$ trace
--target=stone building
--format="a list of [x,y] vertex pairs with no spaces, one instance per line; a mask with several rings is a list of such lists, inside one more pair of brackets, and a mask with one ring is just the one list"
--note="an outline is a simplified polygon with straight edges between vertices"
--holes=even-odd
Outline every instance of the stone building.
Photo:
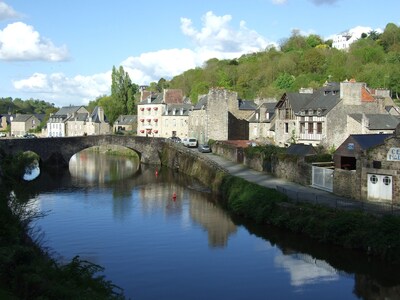
[[380,201],[389,204],[400,205],[400,126],[398,126],[394,135],[385,139],[383,143],[372,148],[361,159],[361,199],[372,201]]
[[137,115],[120,115],[114,123],[113,126],[113,132],[132,132],[136,133],[137,127]]
[[[366,123],[354,126],[357,121],[357,114],[365,114],[364,121],[370,116],[370,121],[373,117],[373,114],[378,115],[378,118],[384,118],[389,115],[385,108],[387,103],[391,101],[386,90],[374,90],[367,87],[365,83],[357,82],[353,80],[339,83],[327,83],[321,88],[316,90],[308,89],[303,89],[298,93],[288,93],[284,94],[276,106],[275,133],[275,140],[278,145],[282,146],[286,146],[294,142],[315,145],[322,145],[328,148],[335,148],[342,144],[345,139],[351,134],[366,132],[371,132],[372,128],[366,127]],[[361,132],[357,132],[355,128],[359,128]]]
[[275,133],[273,129],[274,123],[275,112],[275,108],[277,101],[272,102],[266,102],[259,105],[255,111],[251,115],[248,120],[249,124],[249,139],[260,142],[269,142],[274,140]]
[[16,114],[14,118],[12,118],[11,123],[11,136],[22,136],[30,131],[35,130],[40,124],[44,117],[43,113],[42,115],[35,114],[37,115],[29,114]]
[[248,119],[255,110],[256,106],[253,101],[247,101],[238,98],[238,93],[219,88],[211,88],[208,94],[199,96],[198,102],[193,108],[189,115],[189,135],[198,139],[199,143],[205,143],[209,140],[249,140],[249,124]]
[[91,114],[87,110],[84,106],[70,106],[68,107],[63,107],[54,114],[51,115],[47,123],[47,137],[54,137],[76,136],[89,135],[94,135],[107,134],[111,133],[111,128],[102,108],[100,107],[96,107]]

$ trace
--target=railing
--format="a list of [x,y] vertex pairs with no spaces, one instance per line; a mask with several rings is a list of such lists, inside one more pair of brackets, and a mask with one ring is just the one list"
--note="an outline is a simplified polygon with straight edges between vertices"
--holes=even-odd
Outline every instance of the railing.
[[400,216],[400,207],[396,205],[383,203],[359,201],[340,197],[335,195],[324,195],[316,193],[307,192],[291,190],[282,186],[276,186],[276,190],[284,194],[291,200],[297,203],[301,202],[327,206],[332,208],[344,210],[361,210],[369,213],[381,215],[385,215],[389,214],[396,215]]

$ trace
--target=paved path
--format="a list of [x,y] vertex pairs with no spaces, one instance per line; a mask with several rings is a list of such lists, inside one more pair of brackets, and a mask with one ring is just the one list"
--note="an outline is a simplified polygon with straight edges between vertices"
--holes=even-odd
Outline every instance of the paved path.
[[265,172],[260,172],[250,168],[242,164],[235,163],[218,155],[211,153],[201,153],[200,155],[204,156],[213,161],[225,169],[232,175],[239,177],[251,182],[270,188],[276,189],[286,194],[291,199],[296,201],[307,202],[326,205],[331,207],[343,209],[360,209],[367,210],[370,212],[382,214],[393,213],[400,214],[400,208],[389,204],[373,203],[358,201],[343,197],[338,196],[332,193],[314,188],[310,186],[305,186],[275,177]]

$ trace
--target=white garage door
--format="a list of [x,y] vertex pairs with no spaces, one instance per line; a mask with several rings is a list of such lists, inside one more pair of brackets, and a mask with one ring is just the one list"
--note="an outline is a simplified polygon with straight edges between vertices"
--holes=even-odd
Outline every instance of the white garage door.
[[392,176],[373,174],[368,174],[368,199],[371,200],[392,200]]

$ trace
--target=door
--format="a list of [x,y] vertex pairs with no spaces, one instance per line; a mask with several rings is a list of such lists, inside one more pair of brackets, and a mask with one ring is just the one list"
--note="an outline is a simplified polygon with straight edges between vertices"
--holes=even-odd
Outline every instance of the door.
[[368,174],[368,199],[371,200],[387,200],[391,201],[392,199],[392,176],[375,174]]

